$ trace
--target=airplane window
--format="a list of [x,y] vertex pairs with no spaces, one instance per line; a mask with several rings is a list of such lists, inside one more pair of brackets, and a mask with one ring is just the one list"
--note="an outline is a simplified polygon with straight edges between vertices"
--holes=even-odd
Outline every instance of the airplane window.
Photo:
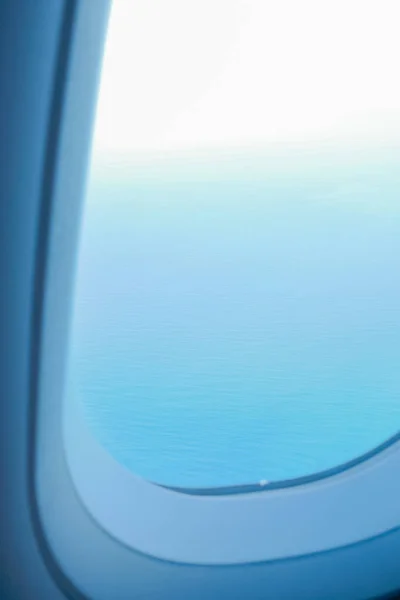
[[70,353],[68,392],[80,398],[91,430],[111,455],[138,475],[163,485],[191,488],[218,487],[286,480],[321,472],[363,455],[398,432],[400,421],[400,279],[396,276],[400,251],[400,83],[396,75],[399,50],[397,1],[245,0],[169,0],[114,0],[103,67],[90,174],[81,235]]

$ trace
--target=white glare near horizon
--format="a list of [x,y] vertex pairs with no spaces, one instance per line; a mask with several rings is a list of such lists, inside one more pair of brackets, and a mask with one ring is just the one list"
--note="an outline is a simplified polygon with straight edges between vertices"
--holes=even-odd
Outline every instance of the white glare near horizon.
[[398,31],[400,5],[397,0],[278,0],[200,0],[113,0],[102,74],[94,140],[94,155],[100,156],[219,147],[263,145],[271,142],[300,139],[305,140],[333,134],[377,135],[390,138],[399,129],[400,88],[397,67],[400,45]]

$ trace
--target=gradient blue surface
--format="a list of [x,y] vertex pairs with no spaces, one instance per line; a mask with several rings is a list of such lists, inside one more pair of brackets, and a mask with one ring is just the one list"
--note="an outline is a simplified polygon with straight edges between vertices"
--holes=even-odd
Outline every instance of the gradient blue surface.
[[237,485],[263,480],[274,481],[315,473],[359,456],[397,432],[400,422],[400,320],[398,260],[400,253],[399,150],[395,148],[353,148],[337,146],[327,152],[316,147],[277,156],[270,152],[202,156],[201,160],[182,157],[145,167],[92,172],[83,224],[75,302],[68,394],[79,394],[93,433],[115,458],[139,475],[163,484],[190,487]]

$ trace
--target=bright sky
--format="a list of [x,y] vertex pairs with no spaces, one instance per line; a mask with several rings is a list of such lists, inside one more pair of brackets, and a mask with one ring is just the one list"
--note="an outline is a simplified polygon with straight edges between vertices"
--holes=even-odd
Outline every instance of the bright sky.
[[400,0],[114,0],[109,27],[99,100],[94,146],[96,154],[125,153],[249,145],[289,139],[305,139],[340,131],[361,131],[389,135],[400,130],[400,81],[398,76]]

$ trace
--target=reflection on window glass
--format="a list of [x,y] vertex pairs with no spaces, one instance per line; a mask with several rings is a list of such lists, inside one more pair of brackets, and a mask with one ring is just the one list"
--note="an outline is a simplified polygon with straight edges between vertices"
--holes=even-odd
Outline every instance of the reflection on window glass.
[[114,0],[100,91],[89,186],[85,206],[76,286],[68,393],[79,397],[94,435],[116,459],[141,476],[166,485],[192,487],[236,485],[293,478],[331,468],[365,453],[397,432],[400,422],[400,280],[397,275],[400,252],[400,86],[397,74],[399,5],[395,0],[280,1],[254,0],[124,0]]

